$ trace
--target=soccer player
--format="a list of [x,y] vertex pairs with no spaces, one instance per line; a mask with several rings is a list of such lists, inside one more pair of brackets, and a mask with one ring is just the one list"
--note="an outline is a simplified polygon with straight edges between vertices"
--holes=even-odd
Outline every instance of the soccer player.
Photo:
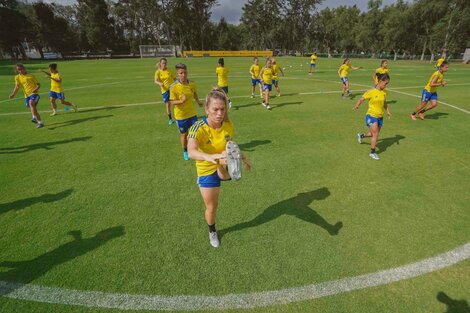
[[[224,60],[223,58],[219,58],[218,63],[218,65],[216,69],[216,73],[218,80],[217,86],[220,88],[228,95],[229,90],[228,85],[228,70],[224,65]],[[231,108],[232,104],[232,103],[229,97],[228,102],[229,108]]]
[[56,99],[59,99],[62,105],[72,106],[75,113],[77,110],[77,106],[74,104],[65,100],[65,96],[63,90],[62,83],[62,79],[57,69],[57,63],[53,63],[49,65],[50,72],[43,71],[49,78],[51,81],[50,93],[49,94],[52,113],[51,116],[57,115]]
[[251,77],[252,89],[251,98],[254,98],[255,87],[259,84],[260,96],[260,98],[263,98],[263,95],[261,82],[259,78],[260,74],[261,66],[259,65],[259,61],[258,57],[254,57],[253,59],[253,63],[249,70],[250,75],[251,73]]
[[266,107],[269,111],[271,108],[269,104],[270,95],[270,91],[272,91],[272,84],[274,72],[272,66],[271,59],[269,56],[266,60],[266,65],[261,69],[260,74],[260,80],[262,80],[263,84],[263,88],[264,96],[262,104],[265,108]]
[[445,60],[445,58],[444,54],[437,60],[436,65],[436,69],[439,70],[440,68],[440,67]]
[[190,127],[198,120],[197,118],[196,111],[194,107],[193,100],[197,102],[200,107],[202,107],[202,103],[197,96],[196,84],[192,81],[188,80],[187,66],[181,62],[175,65],[176,71],[177,79],[170,87],[170,104],[174,105],[174,113],[177,126],[180,133],[180,140],[184,151],[183,156],[185,160],[189,160],[187,148],[187,134]]
[[175,78],[174,74],[167,68],[167,58],[161,58],[157,66],[158,68],[155,73],[154,80],[155,84],[159,85],[161,90],[163,101],[166,107],[166,113],[169,119],[168,124],[171,125],[175,123],[172,118],[170,102],[170,93],[169,89]]
[[345,58],[343,62],[338,71],[338,74],[343,84],[342,91],[342,97],[344,97],[344,94],[347,93],[347,96],[350,96],[349,86],[348,75],[350,69],[357,70],[363,68],[361,67],[356,67],[352,66],[349,58]]
[[[218,88],[214,88],[207,96],[205,106],[206,118],[195,123],[190,129],[188,139],[188,150],[190,158],[196,160],[197,176],[198,174],[197,182],[206,208],[205,213],[205,219],[208,225],[209,231],[209,243],[216,249],[220,244],[215,226],[221,182],[227,180],[231,179],[227,166],[227,155],[226,151],[227,143],[233,140],[234,132],[234,128],[228,117],[228,98],[224,91]],[[238,148],[237,152],[246,165],[248,171],[251,166],[249,160],[242,156]]]
[[279,84],[279,73],[280,71],[283,77],[284,75],[284,73],[281,67],[276,63],[276,60],[273,56],[271,59],[273,71],[273,78],[272,83],[275,87],[277,92],[277,96],[281,96],[281,94]]
[[386,110],[389,120],[391,117],[391,113],[386,101],[386,97],[387,93],[385,89],[391,79],[387,73],[379,76],[377,84],[375,88],[368,91],[359,99],[353,108],[353,110],[357,110],[364,100],[369,100],[365,122],[369,130],[367,134],[359,133],[357,135],[358,142],[362,143],[363,138],[367,137],[371,137],[370,147],[371,147],[369,156],[375,160],[379,160],[379,157],[376,152],[376,145],[379,133],[382,127],[384,110]]
[[377,85],[378,81],[378,77],[381,75],[388,73],[390,76],[388,66],[388,61],[386,60],[382,60],[381,62],[381,66],[375,70],[373,77],[374,84],[374,88]]
[[311,56],[310,59],[310,64],[309,75],[312,75],[315,71],[317,61],[318,57],[315,51]]
[[[447,61],[443,61],[438,70],[433,73],[430,78],[427,84],[424,88],[422,92],[421,103],[410,116],[411,120],[416,120],[416,114],[418,113],[419,118],[423,121],[425,117],[424,113],[434,108],[438,105],[437,86],[446,86],[447,82],[443,79],[444,77],[444,73],[447,72],[449,65]],[[425,108],[429,101],[431,101],[431,105]]]
[[37,124],[37,128],[40,128],[44,126],[39,113],[37,110],[37,105],[39,101],[40,97],[38,91],[40,88],[40,84],[34,75],[28,73],[26,69],[23,64],[17,63],[15,67],[17,74],[15,77],[15,86],[12,92],[9,96],[10,100],[14,98],[21,87],[23,90],[25,101],[26,107],[30,109],[32,116],[32,122]]

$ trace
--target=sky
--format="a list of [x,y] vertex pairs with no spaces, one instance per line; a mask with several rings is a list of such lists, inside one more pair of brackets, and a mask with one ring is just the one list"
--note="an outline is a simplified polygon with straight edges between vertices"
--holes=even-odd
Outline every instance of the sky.
[[[242,14],[242,8],[244,4],[248,2],[248,0],[218,0],[219,5],[213,8],[211,20],[217,23],[223,16],[228,23],[234,24],[238,24],[240,18]],[[367,4],[368,0],[351,0],[347,1],[341,0],[324,0],[322,4],[319,7],[320,10],[327,7],[334,8],[341,5],[347,5],[351,6],[355,4],[362,11],[367,11]],[[71,4],[75,3],[75,0],[43,0],[49,3],[53,2],[61,4]],[[396,0],[383,0],[383,5],[390,5],[396,2]]]

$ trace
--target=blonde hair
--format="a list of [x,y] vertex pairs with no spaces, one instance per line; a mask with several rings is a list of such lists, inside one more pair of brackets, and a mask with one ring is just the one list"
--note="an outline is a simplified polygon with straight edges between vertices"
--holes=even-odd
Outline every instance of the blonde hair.
[[228,114],[228,97],[224,90],[222,88],[218,87],[213,87],[213,88],[206,96],[205,107],[208,108],[210,103],[210,100],[214,99],[218,100],[222,100],[224,102],[225,110],[224,122],[229,121]]

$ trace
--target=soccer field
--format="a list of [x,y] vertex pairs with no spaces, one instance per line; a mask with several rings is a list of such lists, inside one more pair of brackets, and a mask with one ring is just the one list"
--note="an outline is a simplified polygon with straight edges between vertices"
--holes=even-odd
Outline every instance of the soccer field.
[[[379,162],[369,158],[369,139],[358,145],[356,133],[365,131],[366,102],[355,112],[351,108],[366,90],[372,88],[372,75],[380,60],[352,59],[352,65],[364,68],[348,73],[353,96],[342,100],[337,72],[341,59],[319,59],[316,74],[308,76],[308,58],[279,57],[276,62],[285,69],[285,77],[280,77],[281,97],[272,97],[270,112],[263,107],[259,96],[251,99],[250,58],[225,58],[233,107],[229,113],[235,127],[235,140],[252,163],[252,172],[244,172],[240,182],[223,182],[217,218],[221,247],[215,250],[208,243],[203,204],[196,182],[195,161],[184,161],[176,125],[168,125],[159,89],[153,82],[156,59],[66,61],[58,63],[68,101],[78,104],[79,112],[65,111],[50,117],[48,95],[50,82],[38,69],[47,67],[47,61],[24,64],[41,82],[39,107],[46,127],[36,130],[19,91],[16,100],[6,100],[14,86],[13,65],[0,62],[0,170],[0,312],[116,312],[164,310],[179,311],[282,312],[470,312],[470,103],[467,98],[470,85],[470,66],[452,63],[445,75],[448,85],[438,89],[440,105],[428,113],[425,120],[412,121],[408,116],[420,102],[421,91],[436,68],[429,62],[389,61],[391,79],[388,97],[393,118],[385,119],[378,143]],[[217,58],[169,59],[169,68],[182,61],[188,65],[189,79],[196,82],[201,100],[215,83]],[[199,118],[205,111],[197,108]]]

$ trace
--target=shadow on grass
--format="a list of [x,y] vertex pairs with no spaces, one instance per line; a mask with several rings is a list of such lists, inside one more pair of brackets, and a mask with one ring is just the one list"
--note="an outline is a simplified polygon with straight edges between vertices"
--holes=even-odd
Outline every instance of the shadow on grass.
[[387,102],[386,100],[387,104],[394,104],[398,102],[397,100],[387,100]]
[[262,145],[269,144],[272,142],[269,140],[253,140],[247,143],[241,144],[239,144],[239,146],[240,150],[245,151],[254,151],[254,149],[252,148]]
[[270,103],[271,104],[271,108],[273,109],[277,109],[284,106],[291,105],[300,105],[304,103],[302,101],[298,101],[296,102],[287,102],[278,104],[274,104]]
[[354,99],[358,96],[362,96],[364,94],[362,93],[353,92],[349,97],[350,100],[356,100]]
[[96,249],[102,246],[112,239],[125,235],[125,231],[123,226],[117,226],[102,230],[92,237],[88,238],[83,238],[80,230],[71,231],[67,234],[72,237],[72,241],[64,244],[33,259],[25,261],[0,261],[0,267],[11,268],[8,271],[0,273],[0,295],[6,295],[27,284],[32,282],[45,274],[56,266],[65,263]]
[[470,313],[470,307],[467,301],[463,300],[455,300],[451,298],[445,293],[441,291],[437,295],[437,300],[442,303],[446,305],[447,305],[447,309],[444,313]]
[[88,137],[80,137],[63,140],[60,141],[50,142],[41,143],[29,145],[16,147],[4,148],[0,148],[0,154],[14,154],[23,153],[40,149],[49,150],[53,149],[54,146],[59,145],[65,144],[73,142],[84,141],[88,140],[93,137],[90,136],[86,136]]
[[63,199],[69,196],[73,191],[73,189],[69,189],[53,194],[47,193],[40,196],[23,199],[11,202],[5,203],[0,203],[0,214],[6,213],[11,210],[20,210],[29,207],[38,203],[49,203],[58,201]]
[[256,102],[247,103],[249,104],[240,105],[234,104],[232,105],[232,109],[236,110],[246,108],[255,106],[259,106],[262,107],[262,99],[258,99],[260,100]]
[[293,197],[270,206],[252,220],[234,225],[218,231],[220,238],[229,233],[243,230],[249,228],[256,227],[269,222],[284,215],[290,215],[312,224],[316,225],[324,229],[331,235],[337,235],[343,226],[343,222],[338,222],[333,225],[329,223],[320,215],[308,206],[315,200],[323,200],[330,195],[330,191],[325,187],[313,191],[301,193]]
[[[64,127],[71,126],[82,123],[86,122],[93,121],[100,119],[106,118],[113,117],[113,115],[102,115],[104,116],[99,116],[84,118],[76,119],[72,120],[68,120],[64,122],[57,123],[46,125],[48,130],[54,130],[58,128]],[[59,126],[54,126],[54,125],[58,125]]]
[[79,108],[77,112],[75,113],[85,113],[99,111],[110,111],[112,110],[124,108],[124,106],[106,106],[108,107],[93,108],[87,109],[86,107],[82,108]]
[[384,152],[388,149],[387,148],[395,144],[399,145],[401,139],[402,140],[406,138],[407,137],[400,135],[395,135],[394,137],[390,137],[381,139],[378,139],[377,144],[377,146],[379,150],[377,153],[379,154]]
[[450,114],[446,113],[436,112],[431,114],[425,115],[425,119],[429,119],[436,120],[442,118],[448,118],[446,117]]

